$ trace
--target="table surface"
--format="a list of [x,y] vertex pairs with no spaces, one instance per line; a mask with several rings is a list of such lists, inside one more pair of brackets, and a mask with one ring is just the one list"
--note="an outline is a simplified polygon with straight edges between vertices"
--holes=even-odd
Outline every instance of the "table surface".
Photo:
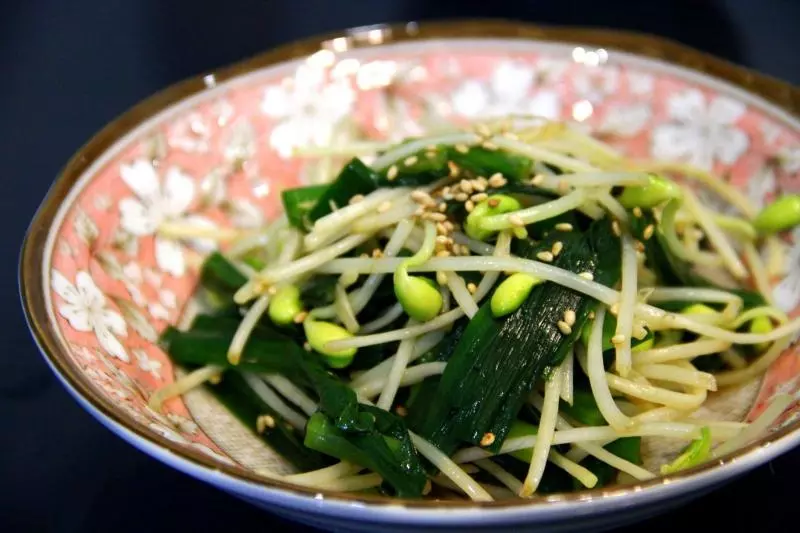
[[[800,80],[796,53],[800,4],[797,0],[725,1],[694,0],[649,2],[587,1],[461,0],[456,11],[432,0],[259,1],[117,0],[29,0],[25,2],[4,2],[0,25],[0,65],[2,73],[0,168],[3,173],[3,236],[7,259],[2,265],[2,301],[8,303],[2,320],[6,349],[0,360],[0,419],[4,425],[0,445],[0,531],[105,531],[248,530],[273,527],[307,531],[264,513],[152,460],[111,434],[80,409],[51,376],[31,341],[17,304],[16,257],[27,224],[63,162],[102,125],[139,100],[181,78],[209,70],[287,41],[354,25],[460,16],[515,18],[550,24],[616,27],[663,35],[797,84]],[[800,449],[679,510],[626,531],[692,528],[699,515],[713,516],[716,526],[785,532],[794,510],[781,496],[795,493],[800,466]]]

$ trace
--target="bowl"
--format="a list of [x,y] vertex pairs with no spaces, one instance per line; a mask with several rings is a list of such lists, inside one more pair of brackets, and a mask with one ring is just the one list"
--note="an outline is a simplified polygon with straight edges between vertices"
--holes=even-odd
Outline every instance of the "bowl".
[[[531,499],[480,504],[457,501],[406,501],[315,490],[265,477],[264,472],[287,473],[287,467],[199,390],[168,402],[163,413],[148,409],[147,400],[155,389],[174,380],[177,371],[155,342],[162,328],[181,319],[196,283],[202,255],[215,247],[203,231],[258,227],[278,211],[280,189],[318,180],[329,161],[292,157],[295,147],[310,152],[323,146],[413,135],[435,126],[436,117],[493,117],[515,112],[565,119],[608,140],[632,156],[688,161],[723,175],[758,205],[784,192],[800,189],[800,90],[660,38],[621,32],[565,28],[539,28],[515,22],[459,21],[359,28],[288,45],[211,74],[186,80],[144,101],[105,127],[68,162],[32,221],[23,249],[20,270],[22,299],[31,331],[48,365],[79,404],[122,439],[168,465],[274,513],[326,529],[367,531],[438,530],[601,530],[634,521],[681,504],[764,463],[800,443],[800,406],[796,400],[761,439],[719,460],[677,474],[642,483]],[[753,420],[776,393],[800,396],[800,355],[796,341],[759,379],[715,399],[718,415],[733,419]],[[788,275],[773,281],[778,304],[795,316],[800,310],[800,232],[783,236],[790,250]],[[156,235],[156,228],[173,220],[199,228],[192,239]],[[717,197],[703,198],[726,210]]]

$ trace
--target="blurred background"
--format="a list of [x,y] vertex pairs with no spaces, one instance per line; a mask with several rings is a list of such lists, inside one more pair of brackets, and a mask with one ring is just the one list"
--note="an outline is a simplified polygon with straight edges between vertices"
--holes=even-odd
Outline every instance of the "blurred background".
[[[655,2],[612,0],[463,0],[454,3],[429,0],[89,0],[30,0],[2,3],[0,10],[0,167],[2,179],[3,260],[2,264],[4,350],[0,358],[0,490],[0,531],[93,532],[221,531],[307,530],[272,517],[153,461],[112,435],[82,411],[52,378],[34,347],[19,310],[16,282],[17,253],[29,221],[63,163],[98,129],[139,100],[180,79],[217,68],[281,43],[352,26],[399,21],[478,17],[520,19],[542,24],[611,27],[660,35],[800,85],[797,50],[800,43],[800,0],[662,0]],[[795,512],[788,499],[796,490],[795,478],[800,472],[800,449],[670,515],[635,526],[627,531],[697,530],[697,516],[712,517],[718,529],[773,531],[790,531]]]

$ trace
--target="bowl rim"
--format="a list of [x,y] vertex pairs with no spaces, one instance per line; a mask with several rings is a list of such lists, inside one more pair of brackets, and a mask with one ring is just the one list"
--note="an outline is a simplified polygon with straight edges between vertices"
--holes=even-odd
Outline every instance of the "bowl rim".
[[[59,344],[59,337],[49,319],[45,303],[42,271],[46,240],[57,213],[73,186],[92,164],[117,142],[141,124],[170,107],[208,89],[206,73],[183,80],[160,91],[130,108],[101,129],[72,156],[60,172],[34,216],[24,239],[19,264],[19,283],[22,306],[33,337],[47,363],[73,396],[105,425],[127,440],[149,445],[149,453],[196,477],[214,474],[263,489],[287,493],[305,500],[320,499],[361,506],[400,506],[406,510],[526,509],[531,511],[558,504],[614,499],[683,481],[701,482],[701,476],[716,471],[743,469],[745,460],[756,466],[800,442],[800,420],[718,460],[678,473],[631,485],[586,490],[547,497],[493,502],[410,500],[313,489],[261,476],[239,466],[223,465],[197,450],[180,445],[144,427],[91,387]],[[315,36],[280,46],[212,72],[217,85],[261,69],[308,56],[320,49],[320,43],[366,29],[381,28],[385,39],[377,46],[401,42],[465,38],[508,38],[531,41],[597,45],[699,72],[766,100],[794,117],[800,114],[800,89],[780,80],[753,71],[664,38],[625,31],[571,27],[541,26],[502,19],[470,19],[369,26]],[[167,454],[154,453],[154,447]]]

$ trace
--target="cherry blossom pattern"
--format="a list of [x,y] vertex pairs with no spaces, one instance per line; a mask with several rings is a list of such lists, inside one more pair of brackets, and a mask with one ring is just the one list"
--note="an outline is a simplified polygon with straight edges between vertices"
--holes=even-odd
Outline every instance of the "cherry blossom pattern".
[[149,356],[145,350],[137,349],[132,351],[136,358],[138,367],[143,371],[148,373],[153,376],[153,378],[159,381],[163,379],[161,373],[162,363],[158,360]]
[[310,65],[303,65],[298,67],[293,78],[284,79],[281,83],[268,86],[264,91],[260,106],[262,112],[269,117],[278,120],[277,124],[273,127],[269,137],[270,146],[282,157],[288,158],[296,147],[323,146],[328,144],[338,123],[351,113],[355,100],[355,95],[352,87],[348,81],[343,79],[326,81],[325,69]]
[[670,122],[657,126],[653,131],[651,153],[656,159],[684,161],[704,169],[712,169],[715,162],[732,166],[748,148],[749,142],[747,134],[736,126],[737,121],[746,113],[746,107],[743,103],[724,96],[716,96],[709,99],[698,89],[689,89],[675,93],[669,97],[667,103],[667,112]]
[[540,87],[537,83],[537,71],[534,66],[515,61],[501,61],[496,67],[487,81],[475,80],[468,80],[457,87],[452,96],[452,109],[458,115],[472,119],[480,119],[501,118],[512,114],[535,115],[553,119],[559,118],[561,110],[561,99],[557,90]]
[[54,269],[51,273],[51,287],[64,302],[57,305],[58,313],[66,319],[72,328],[79,332],[90,332],[94,334],[101,347],[110,355],[125,362],[129,362],[129,357],[123,345],[116,337],[127,337],[127,326],[121,315],[106,306],[106,299],[103,293],[97,286],[89,273],[82,270],[77,272],[74,285],[62,274]]
[[[214,223],[202,216],[190,215],[188,211],[195,194],[195,183],[191,177],[176,167],[172,167],[167,170],[163,185],[155,168],[149,161],[138,160],[130,164],[121,165],[120,176],[137,197],[125,197],[118,203],[121,214],[120,226],[127,232],[137,237],[154,236],[155,254],[156,263],[161,270],[177,277],[183,276],[186,271],[186,261],[182,247],[178,241],[158,235],[157,231],[163,222],[179,222],[185,225],[193,225],[201,227],[214,227]],[[185,241],[197,249],[207,252],[215,249],[215,244],[207,239],[193,239]]]

